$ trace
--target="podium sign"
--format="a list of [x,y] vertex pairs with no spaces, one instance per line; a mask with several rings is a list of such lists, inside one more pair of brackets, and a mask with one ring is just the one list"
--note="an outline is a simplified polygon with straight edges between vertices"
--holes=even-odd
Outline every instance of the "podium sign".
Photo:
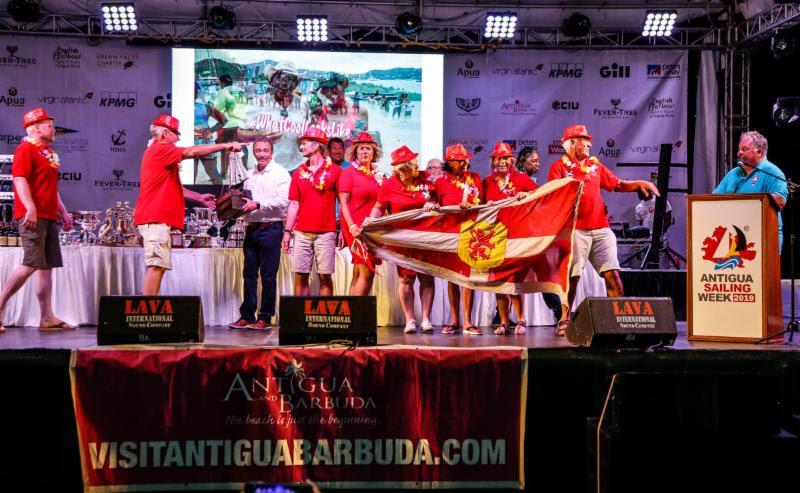
[[732,341],[751,342],[781,332],[782,324],[780,298],[780,261],[778,247],[777,214],[768,194],[741,194],[737,195],[689,195],[688,247],[689,253],[687,284],[687,335],[690,340]]

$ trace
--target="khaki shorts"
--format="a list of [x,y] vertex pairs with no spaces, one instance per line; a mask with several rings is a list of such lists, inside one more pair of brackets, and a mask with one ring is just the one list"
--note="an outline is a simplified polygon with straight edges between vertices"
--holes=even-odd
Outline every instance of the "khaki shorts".
[[30,231],[20,228],[20,236],[22,241],[23,255],[22,265],[36,269],[46,269],[62,267],[63,265],[60,247],[58,227],[55,220],[42,219],[38,219],[34,230]]
[[587,258],[598,273],[620,269],[617,252],[617,245],[616,238],[610,227],[593,230],[587,230],[575,229],[573,239],[573,256],[570,268],[570,277],[576,277],[581,275]]
[[307,233],[296,231],[294,235],[294,244],[292,252],[292,264],[293,272],[302,273],[310,273],[312,269],[312,261],[315,261],[316,269],[318,274],[333,274],[335,269],[335,260],[336,232],[318,233]]
[[150,223],[137,226],[143,240],[145,257],[145,265],[148,267],[159,267],[167,270],[171,269],[171,249],[170,226],[162,223]]

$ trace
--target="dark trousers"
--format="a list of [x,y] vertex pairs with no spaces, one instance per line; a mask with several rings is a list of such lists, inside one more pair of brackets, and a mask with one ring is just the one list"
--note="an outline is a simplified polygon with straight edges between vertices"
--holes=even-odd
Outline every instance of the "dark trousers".
[[258,319],[269,322],[272,316],[275,315],[276,291],[277,286],[276,279],[281,257],[281,243],[283,232],[283,222],[275,222],[265,226],[247,227],[243,245],[244,259],[243,277],[244,281],[244,297],[240,309],[241,318],[249,322],[255,321],[255,313],[258,303],[258,280],[260,275],[262,291]]

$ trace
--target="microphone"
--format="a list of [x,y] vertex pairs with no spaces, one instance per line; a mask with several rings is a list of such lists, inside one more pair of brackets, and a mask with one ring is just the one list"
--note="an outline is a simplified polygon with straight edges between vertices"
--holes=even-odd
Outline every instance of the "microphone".
[[738,158],[736,164],[741,167],[743,164],[743,160],[740,158]]

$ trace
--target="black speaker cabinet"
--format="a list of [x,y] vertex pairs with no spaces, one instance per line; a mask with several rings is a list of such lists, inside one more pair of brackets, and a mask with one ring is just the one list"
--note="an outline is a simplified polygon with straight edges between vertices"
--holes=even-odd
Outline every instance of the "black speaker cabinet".
[[334,340],[344,340],[357,342],[361,345],[377,345],[376,322],[376,298],[372,296],[331,296],[327,297],[313,296],[281,296],[280,301],[280,322],[279,345],[313,344],[324,343]]
[[578,308],[574,319],[566,331],[567,340],[574,344],[587,347],[614,348],[644,348],[657,345],[672,345],[677,337],[675,318],[671,298],[636,298],[632,297],[610,298],[591,297],[585,299]]
[[201,342],[205,339],[202,305],[200,297],[194,296],[102,296],[100,299],[97,331],[98,345]]

